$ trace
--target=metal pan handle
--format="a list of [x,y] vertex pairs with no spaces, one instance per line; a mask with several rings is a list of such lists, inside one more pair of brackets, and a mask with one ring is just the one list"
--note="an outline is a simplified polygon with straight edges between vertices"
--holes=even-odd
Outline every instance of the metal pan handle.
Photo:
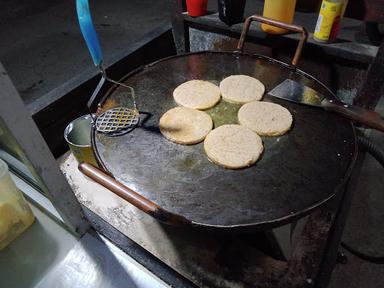
[[79,170],[84,174],[89,177],[96,182],[108,189],[112,192],[133,205],[144,212],[167,224],[180,226],[183,225],[190,225],[193,223],[182,216],[170,212],[162,208],[148,199],[136,192],[127,187],[103,171],[88,163],[80,163],[79,166]]
[[236,50],[239,52],[243,52],[244,45],[245,39],[249,30],[250,25],[252,21],[255,21],[285,29],[290,31],[299,33],[301,34],[299,42],[294,56],[291,63],[294,67],[297,65],[301,55],[304,44],[307,40],[308,34],[304,27],[285,23],[275,20],[258,15],[252,15],[246,19],[245,23],[244,23],[242,32]]

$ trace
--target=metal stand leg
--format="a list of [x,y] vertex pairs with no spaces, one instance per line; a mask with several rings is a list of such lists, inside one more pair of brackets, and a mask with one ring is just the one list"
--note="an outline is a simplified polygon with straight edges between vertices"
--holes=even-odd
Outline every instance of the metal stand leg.
[[366,75],[365,81],[360,90],[357,97],[354,101],[354,104],[370,109],[374,109],[380,99],[381,96],[384,95],[384,83],[383,79],[384,69],[384,40],[380,46],[377,55],[371,64]]
[[183,19],[182,14],[186,9],[185,0],[172,0],[173,4],[172,27],[173,33],[177,54],[180,54],[185,53],[190,51],[189,38],[189,29],[187,25],[185,23]]

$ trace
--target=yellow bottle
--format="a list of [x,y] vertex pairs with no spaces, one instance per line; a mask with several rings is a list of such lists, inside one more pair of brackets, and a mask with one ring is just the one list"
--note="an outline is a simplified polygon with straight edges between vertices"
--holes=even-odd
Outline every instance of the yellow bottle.
[[9,174],[7,164],[0,159],[0,251],[4,248],[30,226],[31,226],[35,218],[31,210],[23,196],[14,183]]
[[[290,24],[293,22],[294,12],[295,12],[296,0],[265,0],[264,7],[263,16],[276,20]],[[288,32],[287,30],[264,24],[261,25],[262,30],[268,33],[273,34],[283,34]]]
[[339,30],[340,24],[341,19],[344,12],[344,0],[323,0],[321,6],[315,30],[313,36],[314,39],[320,42],[331,42],[336,39]]

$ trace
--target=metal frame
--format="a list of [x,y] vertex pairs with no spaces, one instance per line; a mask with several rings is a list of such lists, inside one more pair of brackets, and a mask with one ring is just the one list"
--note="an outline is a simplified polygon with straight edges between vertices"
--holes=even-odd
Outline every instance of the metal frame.
[[288,24],[258,15],[254,15],[249,17],[245,20],[242,32],[236,50],[241,53],[243,53],[245,40],[249,30],[252,21],[255,21],[273,26],[281,28],[286,29],[292,32],[300,33],[300,39],[293,58],[291,62],[292,66],[297,66],[298,63],[301,56],[304,45],[308,37],[308,34],[304,27],[299,26],[292,24]]
[[364,83],[360,89],[358,96],[354,101],[356,105],[371,109],[374,109],[380,99],[380,97],[384,96],[384,83],[383,79],[384,69],[384,39],[380,46],[377,54],[375,58],[372,62],[365,77]]
[[[356,184],[357,175],[359,175],[364,158],[364,154],[360,152],[351,176],[351,181],[346,185],[345,189],[326,206],[310,214],[301,236],[290,260],[285,270],[276,275],[275,279],[269,279],[270,283],[258,284],[262,287],[327,287],[335,264],[341,240]],[[371,64],[364,82],[354,102],[357,105],[368,108],[374,108],[382,95],[384,85],[381,78],[384,71],[384,41],[383,41],[376,56]],[[182,4],[185,0],[174,0],[175,10],[178,15],[173,15],[173,29],[175,42],[178,48],[178,54],[189,52],[189,25],[181,13],[185,10]],[[223,33],[213,28],[217,33]]]
[[0,62],[0,114],[7,126],[12,132],[16,140],[36,170],[46,186],[50,199],[69,229],[80,236],[84,234],[90,227],[76,198],[65,178],[61,172],[56,161],[50,151],[40,132],[26,108],[21,98],[4,68]]
[[172,6],[173,10],[172,17],[172,29],[176,50],[178,54],[184,53],[190,51],[189,40],[189,28],[183,19],[182,13],[186,10],[186,4],[185,0],[172,0]]

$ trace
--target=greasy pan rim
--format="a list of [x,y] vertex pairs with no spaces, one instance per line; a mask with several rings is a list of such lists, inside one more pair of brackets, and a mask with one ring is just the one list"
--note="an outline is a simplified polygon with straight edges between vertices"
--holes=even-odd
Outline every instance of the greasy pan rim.
[[[350,121],[351,128],[353,133],[354,143],[354,152],[348,168],[343,178],[335,188],[333,193],[325,199],[312,205],[307,208],[286,216],[270,220],[253,223],[230,225],[213,225],[195,222],[190,220],[190,225],[213,230],[218,230],[222,231],[227,230],[233,231],[238,230],[242,231],[243,229],[248,230],[254,229],[258,230],[269,229],[280,226],[292,222],[305,216],[317,209],[320,209],[339,193],[342,193],[342,189],[347,182],[351,174],[357,158],[358,153],[358,149],[356,131],[352,121]],[[147,65],[141,66],[133,70],[124,76],[120,81],[123,82],[130,77],[144,70],[157,64],[171,59],[193,55],[206,54],[226,54],[240,57],[243,56],[248,56],[257,58],[272,62],[291,70],[311,79],[321,86],[335,99],[338,99],[333,92],[324,84],[311,75],[299,69],[288,64],[266,56],[257,54],[241,53],[230,51],[209,51],[192,52],[175,55],[160,59]],[[91,142],[92,148],[97,162],[100,167],[109,174],[113,176],[101,159],[100,155],[95,144],[96,138],[96,129],[92,126]],[[101,107],[114,90],[116,89],[116,84],[108,90],[100,101],[99,106]]]

